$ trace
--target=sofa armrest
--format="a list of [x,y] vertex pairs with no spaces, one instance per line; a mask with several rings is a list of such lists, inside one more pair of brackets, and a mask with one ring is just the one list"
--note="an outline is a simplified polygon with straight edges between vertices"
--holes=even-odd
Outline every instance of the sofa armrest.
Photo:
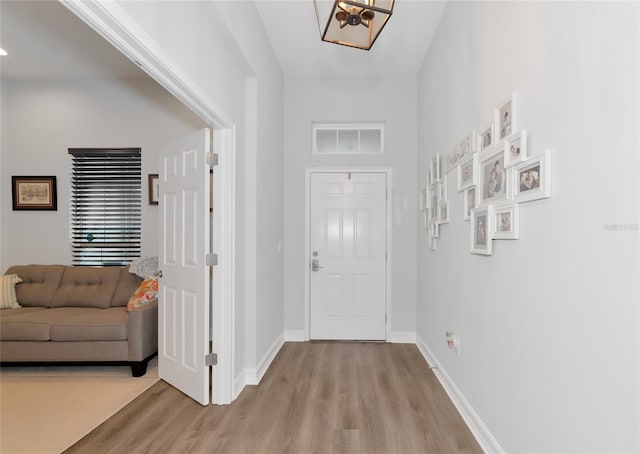
[[158,351],[158,301],[154,300],[149,303],[133,310],[129,312],[128,323],[128,351],[129,361],[141,361]]

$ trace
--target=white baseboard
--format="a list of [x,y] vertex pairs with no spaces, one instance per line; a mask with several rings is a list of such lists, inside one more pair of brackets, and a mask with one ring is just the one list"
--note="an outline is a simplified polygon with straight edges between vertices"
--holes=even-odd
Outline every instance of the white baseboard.
[[284,333],[284,341],[287,342],[303,342],[306,340],[304,330],[285,330]]
[[492,454],[504,454],[504,451],[466,399],[446,372],[428,347],[425,341],[418,334],[416,344],[426,361],[431,366],[434,373],[463,419],[485,453]]
[[279,335],[260,361],[257,368],[246,368],[238,374],[234,381],[233,396],[233,400],[236,399],[247,385],[258,385],[277,354],[284,344],[284,333]]
[[391,332],[389,342],[394,343],[401,343],[416,344],[416,332]]

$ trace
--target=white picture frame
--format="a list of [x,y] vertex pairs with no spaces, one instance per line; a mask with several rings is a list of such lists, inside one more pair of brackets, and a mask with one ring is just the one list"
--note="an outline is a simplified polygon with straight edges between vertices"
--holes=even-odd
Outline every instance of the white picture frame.
[[493,223],[493,239],[519,239],[519,204],[507,203],[505,204],[497,205],[493,207],[494,222]]
[[477,185],[478,175],[478,159],[476,154],[470,159],[465,162],[458,165],[457,191],[461,192],[472,186]]
[[478,206],[482,206],[499,202],[506,199],[510,196],[509,185],[510,187],[507,169],[504,168],[504,147],[496,147],[480,155],[478,166],[478,182],[477,186],[478,192]]
[[471,250],[471,254],[485,255],[489,256],[492,255],[492,242],[493,222],[494,218],[492,205],[478,208],[471,210],[471,224],[470,228]]
[[440,181],[441,177],[440,160],[440,155],[436,154],[430,161],[430,183],[432,184],[436,182]]
[[428,249],[433,251],[437,250],[437,238],[427,234],[427,237]]
[[449,173],[457,167],[461,163],[469,160],[477,150],[477,134],[475,130],[473,130],[468,134],[467,134],[463,140],[455,146],[453,150],[446,154],[446,170],[445,174]]
[[471,220],[471,211],[478,206],[478,191],[476,186],[473,186],[465,190],[464,195],[464,204],[463,202],[464,207],[463,220]]
[[438,223],[441,224],[445,224],[450,222],[450,218],[449,203],[446,201],[442,201],[439,203],[438,216]]
[[495,122],[497,130],[495,132],[496,138],[495,143],[498,143],[512,134],[518,131],[519,96],[517,92],[512,92],[511,96],[499,104],[495,111]]
[[439,190],[438,187],[439,183],[432,183],[429,188],[428,197],[428,211],[430,219],[437,219],[438,215],[437,211],[438,207],[438,194]]
[[477,136],[477,149],[481,152],[489,148],[496,143],[495,137],[496,127],[495,117],[494,120],[482,128],[479,132]]
[[527,159],[527,130],[521,130],[511,135],[504,140],[504,155],[505,153],[504,164],[505,168],[508,168]]
[[522,203],[547,198],[551,196],[551,149],[546,149],[541,155],[533,156],[509,169],[512,173],[511,177],[512,181],[513,195],[512,200],[517,203]]
[[428,207],[427,190],[427,188],[425,188],[420,191],[420,210],[422,211],[426,211]]
[[438,184],[438,202],[447,201],[447,195],[448,177],[445,176]]
[[426,210],[422,212],[423,222],[423,228],[424,230],[428,230],[429,226],[429,215],[427,211]]
[[433,238],[438,238],[439,236],[439,222],[435,220],[431,220],[429,224],[429,235]]

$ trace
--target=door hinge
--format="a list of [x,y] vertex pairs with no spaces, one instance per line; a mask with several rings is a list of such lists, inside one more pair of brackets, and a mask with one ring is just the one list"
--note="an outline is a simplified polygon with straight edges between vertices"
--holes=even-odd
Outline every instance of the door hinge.
[[217,166],[218,164],[218,154],[212,153],[211,154],[210,152],[206,154],[206,161],[207,165],[212,166]]
[[218,256],[217,254],[209,253],[206,256],[206,265],[209,266],[217,266],[218,264]]
[[205,366],[213,366],[217,365],[218,361],[217,353],[210,353],[205,355]]

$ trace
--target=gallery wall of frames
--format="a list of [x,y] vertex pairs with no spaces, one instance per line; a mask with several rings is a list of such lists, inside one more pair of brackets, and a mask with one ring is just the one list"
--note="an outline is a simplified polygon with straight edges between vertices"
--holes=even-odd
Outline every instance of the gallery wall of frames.
[[521,203],[551,197],[551,150],[547,149],[541,152],[528,149],[527,129],[520,129],[518,116],[519,106],[518,92],[514,92],[494,109],[493,120],[479,130],[473,130],[448,153],[435,155],[430,162],[427,170],[426,187],[420,191],[420,206],[429,249],[436,250],[438,239],[442,233],[441,225],[449,223],[452,217],[447,196],[448,174],[457,177],[457,192],[463,195],[463,219],[470,221],[470,253],[492,256],[492,241],[503,239],[519,239],[519,208]]

